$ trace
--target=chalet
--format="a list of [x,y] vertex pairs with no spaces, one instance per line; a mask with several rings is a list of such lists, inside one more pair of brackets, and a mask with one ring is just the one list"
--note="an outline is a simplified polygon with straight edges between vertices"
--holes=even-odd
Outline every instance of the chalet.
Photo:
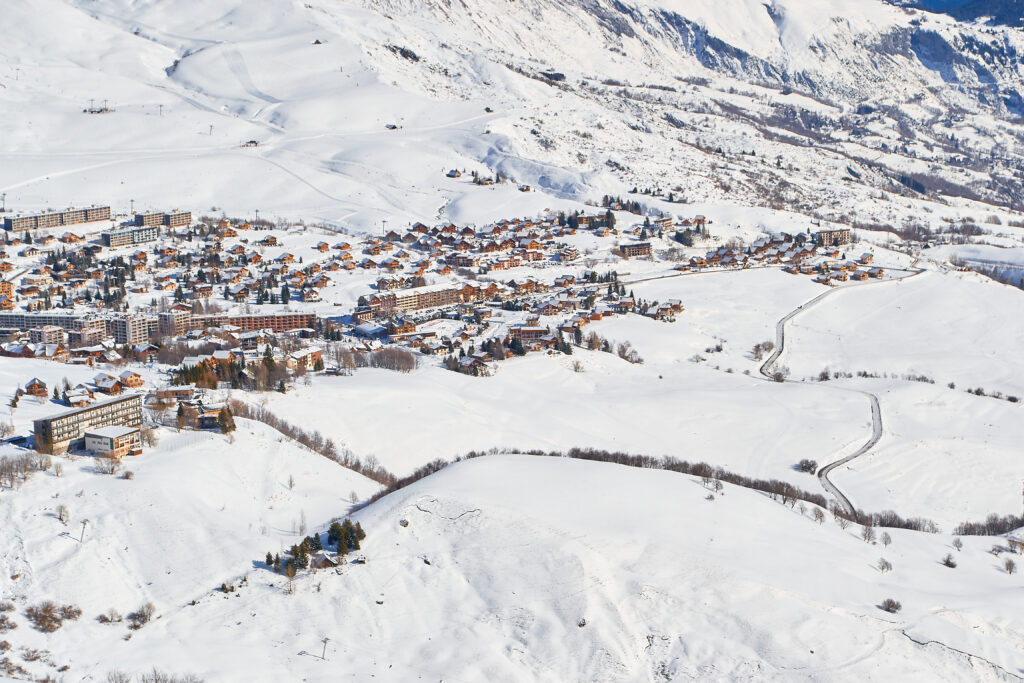
[[563,288],[568,287],[575,284],[575,277],[570,275],[568,275],[559,277],[554,280],[554,286]]
[[490,374],[490,369],[485,360],[477,355],[468,355],[459,359],[459,367],[462,372],[476,376],[485,376]]
[[405,318],[397,317],[388,321],[386,328],[388,335],[397,335],[414,333],[416,330],[416,325]]
[[321,349],[311,347],[298,350],[289,354],[286,360],[288,367],[294,369],[302,368],[308,371],[314,370],[318,367],[322,367],[322,353]]
[[64,393],[64,399],[67,404],[72,407],[83,407],[88,405],[94,401],[94,394],[92,390],[83,384],[80,384]]
[[25,385],[25,392],[33,396],[44,398],[48,397],[47,385],[37,378],[34,378]]
[[94,379],[94,383],[98,390],[112,396],[121,394],[123,391],[123,387],[118,379],[109,376],[105,376],[101,379],[97,380]]
[[135,372],[127,370],[118,375],[118,380],[124,387],[131,388],[140,388],[144,385],[144,381],[141,375]]

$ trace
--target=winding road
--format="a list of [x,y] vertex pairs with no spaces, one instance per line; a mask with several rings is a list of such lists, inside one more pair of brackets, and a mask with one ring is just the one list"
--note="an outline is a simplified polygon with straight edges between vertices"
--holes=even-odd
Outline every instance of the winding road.
[[[879,441],[883,434],[883,426],[880,403],[877,395],[864,391],[836,386],[830,386],[834,390],[858,393],[867,397],[871,405],[872,432],[867,441],[855,452],[822,466],[816,474],[824,490],[833,497],[847,513],[857,519],[857,511],[849,499],[828,477],[834,470],[869,452]],[[878,281],[833,288],[800,305],[777,322],[776,327],[776,340],[774,352],[758,369],[764,377],[774,380],[773,374],[776,369],[776,365],[785,351],[786,325],[794,318],[837,292],[855,287],[876,285],[895,280]],[[909,279],[926,271],[919,269],[897,280]]]

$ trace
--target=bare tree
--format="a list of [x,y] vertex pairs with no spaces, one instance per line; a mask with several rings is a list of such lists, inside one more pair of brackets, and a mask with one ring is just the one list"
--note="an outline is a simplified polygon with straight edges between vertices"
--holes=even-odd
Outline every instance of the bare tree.
[[70,520],[70,513],[68,508],[65,504],[61,504],[57,506],[56,514],[58,519],[66,526],[67,526]]
[[941,564],[949,568],[956,568],[957,563],[951,554],[947,554],[941,561]]
[[120,469],[122,464],[120,458],[111,455],[97,457],[95,465],[97,471],[103,474],[115,475]]
[[785,381],[790,374],[790,369],[786,366],[780,366],[773,371],[771,376],[774,381],[781,383]]
[[816,507],[813,512],[813,518],[819,525],[823,523],[825,519],[825,515],[821,508]]
[[884,573],[888,572],[892,570],[892,565],[889,561],[884,558],[880,558],[878,562],[878,567],[880,572]]
[[959,552],[962,550],[963,544],[962,540],[958,537],[955,537],[952,542],[951,545]]
[[874,541],[876,537],[876,533],[874,527],[867,525],[862,528],[861,536],[864,541],[870,543]]
[[1004,562],[1004,568],[1007,574],[1013,575],[1016,571],[1016,564],[1013,559],[1008,557]]
[[158,443],[158,438],[154,429],[147,425],[145,425],[140,428],[140,439],[143,445],[150,447],[155,447]]
[[892,541],[891,537],[888,532],[883,532],[880,539],[883,546],[888,547]]

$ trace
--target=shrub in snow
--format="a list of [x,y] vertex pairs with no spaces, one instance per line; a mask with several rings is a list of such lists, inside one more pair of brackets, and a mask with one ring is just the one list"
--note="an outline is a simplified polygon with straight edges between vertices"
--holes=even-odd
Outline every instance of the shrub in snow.
[[97,617],[97,621],[104,624],[119,623],[122,621],[122,615],[115,609],[112,608]]
[[62,626],[64,619],[77,619],[81,612],[79,608],[71,605],[59,606],[52,601],[45,601],[34,606],[29,607],[26,611],[26,615],[37,630],[44,632],[54,632]]
[[803,459],[798,462],[797,467],[799,471],[811,474],[815,474],[818,468],[818,464],[815,460],[807,459]]
[[887,598],[882,602],[880,606],[883,610],[894,614],[899,612],[902,608],[901,603],[891,598]]
[[146,603],[135,611],[126,615],[130,623],[129,629],[134,630],[141,629],[144,625],[150,621],[155,612],[155,606],[151,603]]
[[1004,564],[1004,568],[1007,574],[1013,575],[1016,571],[1016,565],[1014,561],[1010,558],[1006,558]]
[[958,565],[955,560],[951,554],[947,554],[942,560],[941,563],[945,566],[950,568],[954,568]]

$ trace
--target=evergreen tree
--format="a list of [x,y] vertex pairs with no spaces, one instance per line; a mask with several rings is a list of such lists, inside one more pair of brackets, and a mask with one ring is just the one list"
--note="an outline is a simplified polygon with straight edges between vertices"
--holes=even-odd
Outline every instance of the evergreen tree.
[[336,545],[340,540],[342,532],[342,525],[336,521],[329,526],[327,537],[329,545]]
[[290,300],[290,292],[287,284],[283,284],[281,288],[280,299],[282,303],[288,303]]
[[179,403],[177,412],[176,417],[176,426],[179,432],[186,426],[187,420],[183,404]]
[[271,552],[267,551],[266,557],[265,561],[268,567],[270,567],[274,566],[274,558]]
[[220,411],[218,415],[218,423],[222,433],[226,434],[236,429],[232,413],[226,405]]

